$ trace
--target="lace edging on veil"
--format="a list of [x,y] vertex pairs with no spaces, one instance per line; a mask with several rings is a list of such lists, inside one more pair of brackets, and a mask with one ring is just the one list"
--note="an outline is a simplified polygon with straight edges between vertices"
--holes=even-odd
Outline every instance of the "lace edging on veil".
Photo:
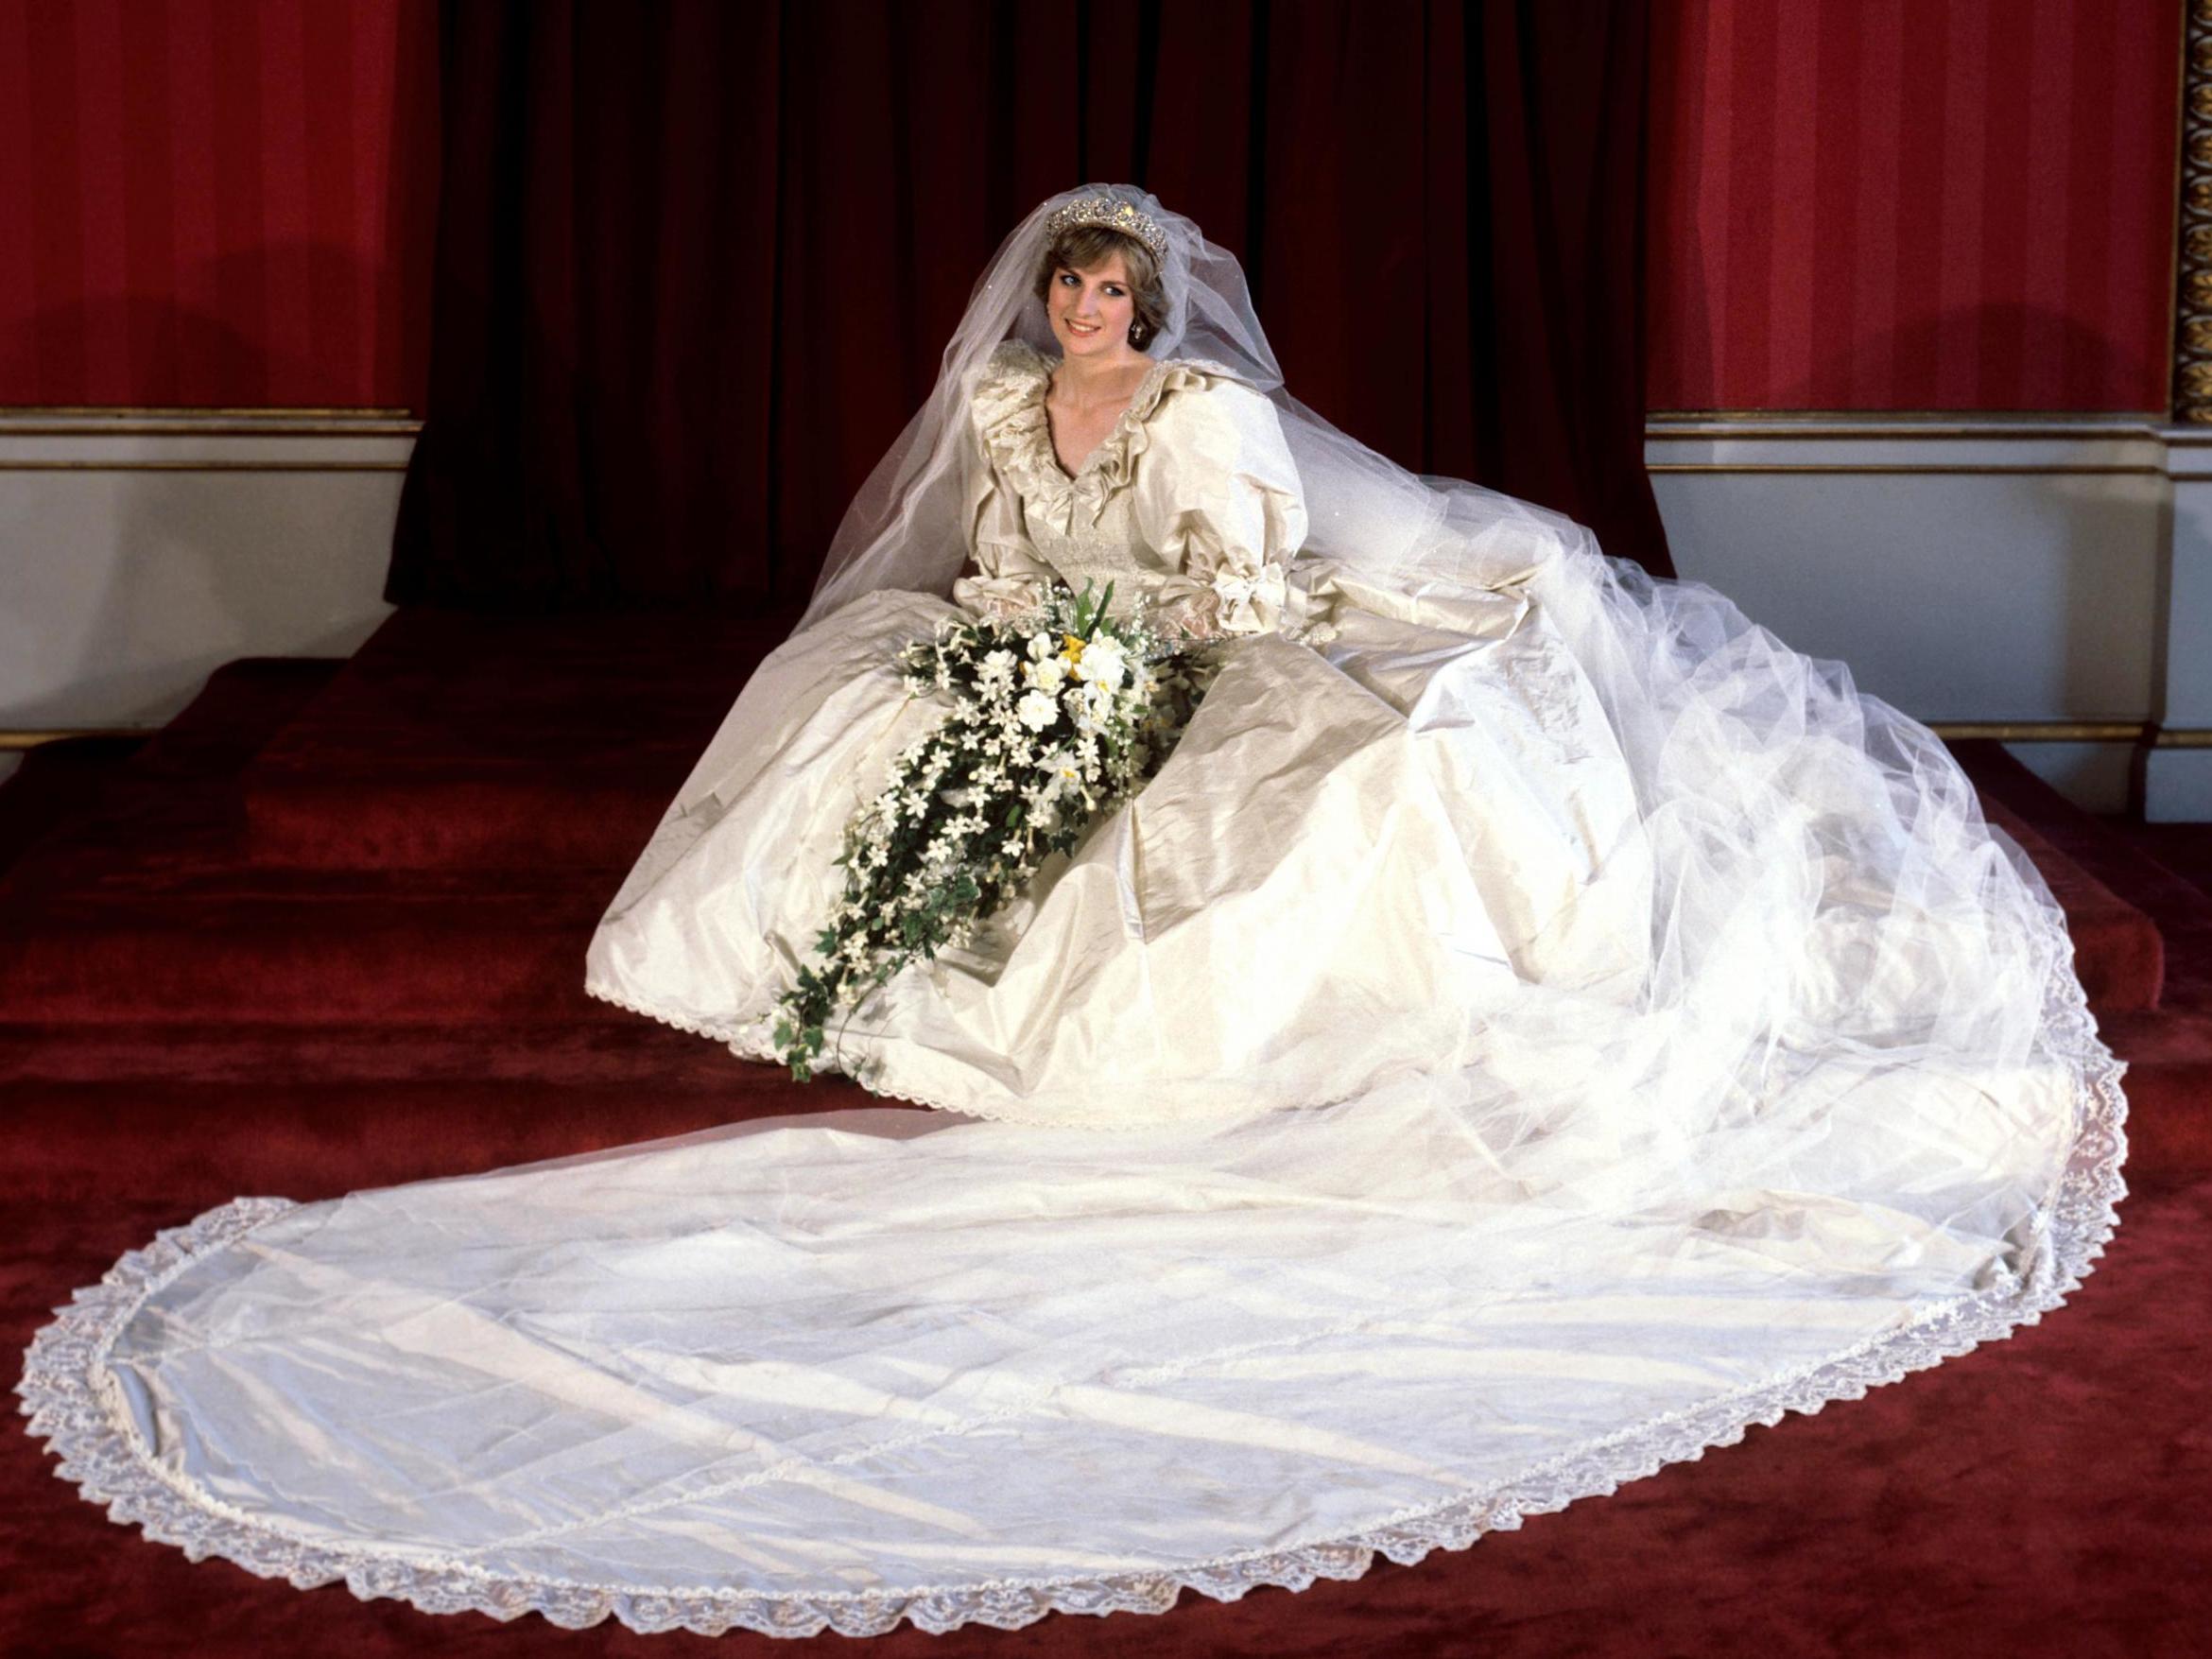
[[218,1501],[161,1468],[134,1429],[105,1357],[143,1302],[201,1257],[222,1250],[296,1206],[287,1199],[246,1198],[221,1206],[129,1253],[36,1335],[16,1390],[32,1436],[46,1439],[65,1478],[120,1525],[137,1524],[148,1539],[180,1547],[195,1562],[212,1554],[303,1589],[340,1581],[359,1599],[399,1598],[428,1613],[480,1612],[504,1621],[533,1611],[562,1629],[593,1626],[610,1616],[641,1634],[681,1630],[714,1636],[736,1628],[777,1636],[884,1634],[904,1619],[933,1634],[973,1624],[1016,1629],[1054,1613],[1166,1612],[1186,1587],[1221,1601],[1268,1585],[1302,1590],[1323,1579],[1357,1580],[1381,1556],[1404,1565],[1500,1530],[1741,1440],[1749,1427],[1850,1399],[2034,1323],[2081,1285],[2118,1224],[2126,1108],[2118,1084],[2124,1068],[2098,1037],[2056,913],[2047,920],[2061,940],[2045,1006],[2048,1047],[2073,1077],[2074,1132],[2027,1277],[1996,1289],[1936,1304],[1907,1324],[1820,1361],[1600,1437],[1487,1491],[1408,1512],[1350,1535],[1157,1570],[1083,1578],[1011,1579],[832,1594],[705,1586],[681,1591],[498,1574],[460,1561],[307,1540]]

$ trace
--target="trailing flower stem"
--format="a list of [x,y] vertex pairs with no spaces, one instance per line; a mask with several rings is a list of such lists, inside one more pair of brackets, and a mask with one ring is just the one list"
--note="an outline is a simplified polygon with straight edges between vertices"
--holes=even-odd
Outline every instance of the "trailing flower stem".
[[976,928],[1028,889],[1046,856],[1073,851],[1097,819],[1142,787],[1169,754],[1218,666],[1208,652],[1171,639],[1142,618],[1111,615],[1112,582],[1097,596],[1055,584],[1036,610],[1008,620],[947,617],[932,638],[901,648],[898,667],[913,693],[950,700],[947,717],[898,753],[884,787],[848,821],[838,863],[846,872],[842,894],[815,942],[816,963],[801,967],[779,1005],[773,1041],[799,1081],[812,1078],[827,1025],[910,963],[969,940]]

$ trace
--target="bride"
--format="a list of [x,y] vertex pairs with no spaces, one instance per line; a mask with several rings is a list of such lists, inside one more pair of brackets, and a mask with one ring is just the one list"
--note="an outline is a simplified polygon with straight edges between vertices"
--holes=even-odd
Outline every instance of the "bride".
[[1166,763],[963,942],[903,971],[853,1008],[818,1063],[929,1110],[856,1106],[302,1206],[242,1199],[131,1253],[37,1339],[20,1391],[71,1479],[147,1534],[305,1584],[572,1624],[859,1634],[1169,1606],[1184,1586],[1221,1599],[1420,1559],[2000,1337],[2064,1300],[2114,1227],[2124,1107],[2049,894],[1929,733],[1748,622],[1718,594],[1608,561],[1572,521],[1468,483],[1406,474],[1287,395],[1235,259],[1140,189],[1092,184],[1040,205],[980,278],[934,391],[848,510],[805,617],[747,684],[610,905],[586,957],[590,993],[771,1060],[774,1012],[839,899],[846,825],[945,708],[901,678],[899,649],[963,618],[1015,619],[1086,581],[1209,661],[1213,678]]
[[[1467,486],[1443,498],[1406,475],[1395,498],[1364,475],[1388,463],[1289,405],[1298,458],[1264,387],[1280,383],[1233,261],[1185,231],[1197,257],[1174,258],[1166,219],[1104,191],[1061,202],[1011,243],[978,294],[1007,297],[960,331],[993,346],[975,372],[948,366],[944,390],[968,389],[953,420],[909,436],[852,510],[810,615],[754,676],[623,885],[590,945],[586,988],[595,995],[769,1058],[776,1002],[837,902],[844,826],[899,751],[944,712],[907,694],[892,663],[896,645],[963,613],[1004,618],[1037,604],[1052,582],[1106,584],[1177,636],[1216,641],[1219,673],[1168,767],[966,949],[897,979],[840,1026],[827,1065],[855,1071],[877,1092],[976,1115],[1104,1127],[1336,1102],[1390,1081],[1504,1065],[1496,1014],[1540,986],[1609,1021],[1648,975],[1653,869],[1631,769],[1601,700],[1542,596],[1574,526]],[[1196,268],[1179,321],[1162,272]],[[1405,579],[1413,537],[1436,570]],[[1022,332],[1041,322],[1056,350],[1039,350]],[[1161,351],[1163,334],[1212,354]]]

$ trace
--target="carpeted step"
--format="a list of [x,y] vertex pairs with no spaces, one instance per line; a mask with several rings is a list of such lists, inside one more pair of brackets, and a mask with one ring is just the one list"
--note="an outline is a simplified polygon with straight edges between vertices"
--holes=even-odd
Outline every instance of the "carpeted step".
[[[2140,826],[2095,816],[2067,801],[1994,742],[1953,745],[1993,816],[2009,809],[2026,820],[2063,856],[2137,912],[2155,919],[2166,966],[2157,1009],[2098,1007],[2100,1033],[2130,1068],[2122,1085],[2129,1100],[2130,1179],[2162,1181],[2212,1172],[2212,899],[2202,887],[2165,867],[2153,854],[2153,836]],[[2084,933],[2068,907],[2080,951]]]
[[2129,825],[2129,837],[2147,850],[2166,869],[2188,881],[2212,901],[2212,823],[2196,822]]
[[347,664],[345,658],[271,657],[240,658],[216,667],[194,700],[153,735],[134,763],[135,768],[166,775],[228,776],[234,774],[337,679]]
[[45,742],[25,752],[20,766],[0,782],[0,873],[11,868],[26,851],[64,824],[80,821],[97,812],[111,782],[125,762],[146,744],[142,737],[80,736]]
[[2150,915],[2113,891],[2002,800],[1985,796],[1983,806],[1987,821],[2012,837],[2044,877],[2065,913],[2075,952],[2075,966],[2091,1006],[2099,1013],[2152,1010],[2158,1006],[2165,979],[2166,950],[2160,929]]
[[[130,839],[141,821],[172,807],[181,790],[199,790],[206,801],[233,795],[229,782],[252,755],[333,679],[343,665],[341,659],[245,658],[216,667],[194,700],[161,730],[143,736],[75,738],[38,746],[0,786],[0,873],[7,873],[28,855],[58,849],[69,857],[90,838]],[[226,811],[235,842],[235,808]]]
[[2065,914],[2075,951],[2075,964],[2093,1009],[2100,1013],[2155,1009],[2159,1004],[2165,977],[2166,945],[2152,912],[2115,889],[2105,876],[2116,862],[2126,863],[2134,855],[2116,831],[2075,806],[1995,742],[1971,739],[1948,746],[1978,789],[1987,820],[2017,841],[2048,883]]
[[2212,1174],[2212,1011],[2169,1010],[2152,1012],[2123,1012],[2099,1018],[2100,1034],[2129,1068],[2121,1085],[2129,1102],[2127,1175],[2131,1184]]
[[2168,890],[2160,884],[2138,891],[2144,852],[2123,823],[2096,815],[2075,804],[1994,740],[1963,740],[1948,745],[1981,796],[1986,809],[1994,803],[2031,823],[2040,836],[2092,880],[2141,912],[2163,919],[2162,904]]
[[260,860],[306,868],[628,867],[760,659],[788,632],[795,612],[752,617],[659,613],[581,617],[487,617],[430,608],[405,608],[389,620],[296,723],[265,748],[244,780],[251,849]]
[[728,1085],[764,1068],[732,1055],[722,1042],[609,1010],[603,1022],[517,1020],[481,1028],[446,1023],[346,1023],[165,1020],[0,1024],[0,1089],[13,1083],[267,1083],[280,1088],[320,1083],[546,1082],[600,1087]]
[[[2163,833],[2169,826],[2108,825],[2134,857],[2113,869],[2110,878],[2123,895],[2157,916],[2169,947],[2169,973],[2160,1011],[2155,1014],[2124,1012],[2100,1018],[2105,1039],[2131,1066],[2123,1084],[2130,1100],[2131,1169],[2154,1178],[2212,1170],[2212,898],[2203,884],[2212,877],[2212,860],[2198,863],[2188,844]],[[2184,868],[2178,873],[2163,861],[2170,856]]]
[[585,949],[614,880],[579,882],[569,874],[292,871],[246,868],[172,875],[119,868],[98,888],[58,890],[13,886],[0,894],[0,1019],[13,1023],[172,1020],[468,1024],[573,1019],[588,1023],[633,1017],[586,996],[581,988]]

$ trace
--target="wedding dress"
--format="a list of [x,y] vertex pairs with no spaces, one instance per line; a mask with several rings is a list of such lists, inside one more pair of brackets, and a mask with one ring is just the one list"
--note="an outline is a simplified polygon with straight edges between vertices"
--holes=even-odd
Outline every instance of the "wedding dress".
[[977,457],[967,488],[981,575],[956,582],[953,596],[881,589],[849,604],[774,652],[625,881],[591,944],[586,989],[602,997],[771,1059],[773,1006],[838,898],[842,829],[898,752],[943,711],[906,693],[891,653],[960,609],[1019,612],[1054,578],[1171,613],[1199,594],[1232,589],[1219,677],[1162,774],[966,949],[896,979],[839,1028],[829,1064],[860,1069],[875,1091],[976,1115],[1103,1127],[1337,1101],[1387,1080],[1475,1063],[1493,1007],[1530,982],[1622,1002],[1639,983],[1650,890],[1631,778],[1593,690],[1523,584],[1441,600],[1392,599],[1316,561],[1285,577],[1306,527],[1297,475],[1271,405],[1214,365],[1156,360],[1115,429],[1071,478],[1054,453],[1044,400],[1052,359],[1016,340],[995,352],[970,403]]
[[[571,1624],[860,1633],[1168,1606],[1185,1585],[1220,1598],[1420,1559],[2004,1335],[2063,1301],[2115,1226],[2124,1106],[2049,893],[1930,734],[1747,622],[1718,594],[1607,561],[1571,520],[1472,486],[1397,472],[1284,393],[1232,260],[1141,190],[1090,185],[1029,215],[980,281],[936,392],[854,504],[806,619],[752,678],[611,903],[586,954],[591,994],[769,1059],[772,1010],[837,894],[843,823],[941,707],[902,684],[891,653],[949,615],[1014,613],[1058,579],[1211,632],[1221,668],[1164,769],[972,941],[900,975],[857,1009],[822,1062],[912,1107],[852,1107],[306,1205],[242,1199],[127,1256],[38,1338],[20,1391],[71,1479],[147,1534],[299,1582]],[[1128,411],[1072,474],[1052,448],[1032,268],[1056,211],[1088,203],[1159,238],[1175,312]]]

